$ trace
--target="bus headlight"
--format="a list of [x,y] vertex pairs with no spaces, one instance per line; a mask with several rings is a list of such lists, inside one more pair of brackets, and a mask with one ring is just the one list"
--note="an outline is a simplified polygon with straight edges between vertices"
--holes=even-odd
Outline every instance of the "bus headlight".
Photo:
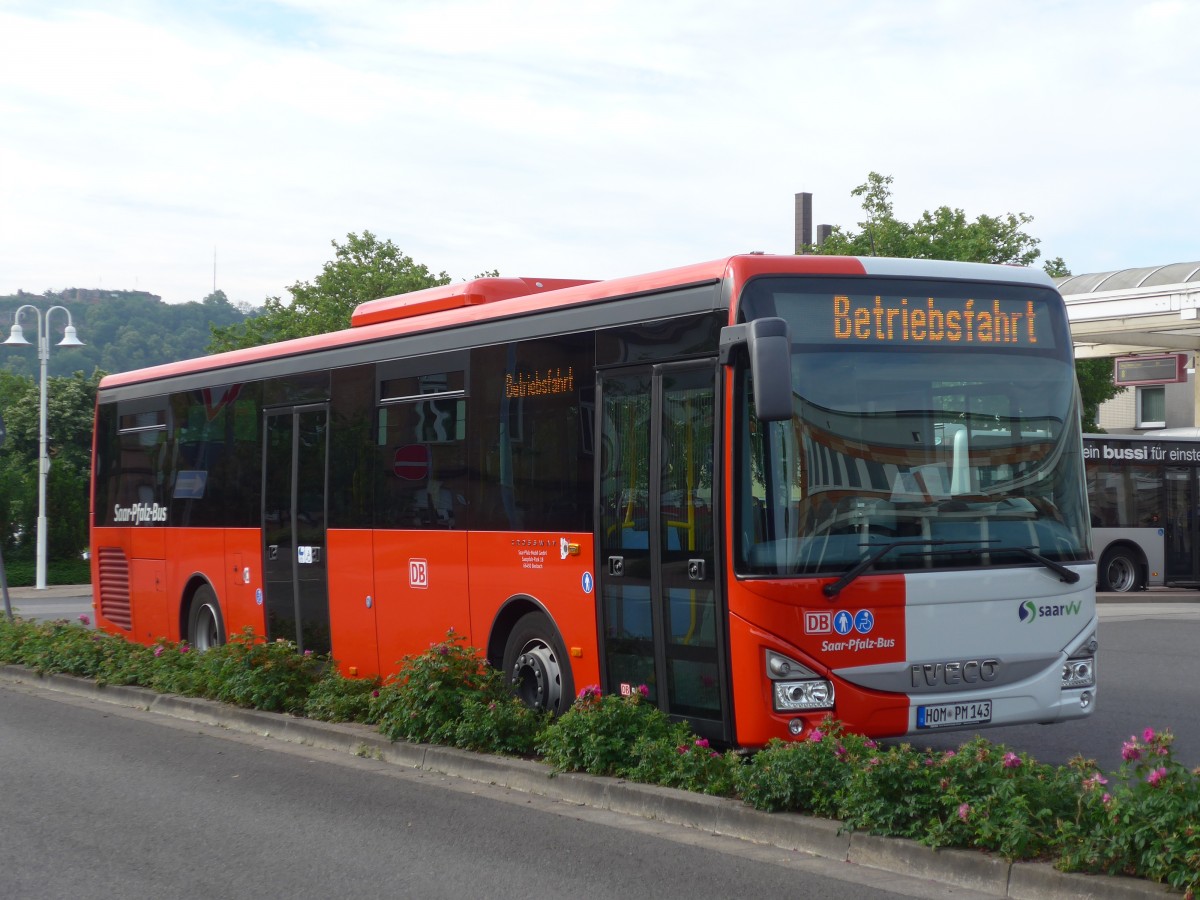
[[824,680],[805,680],[803,681],[779,681],[774,683],[774,709],[778,712],[784,712],[802,710],[815,710],[833,708],[834,690],[831,682]]
[[1095,661],[1093,657],[1071,658],[1064,664],[1062,674],[1062,689],[1074,689],[1091,687],[1095,685]]
[[834,704],[834,688],[831,682],[820,677],[816,672],[792,659],[774,651],[766,651],[766,675],[773,684],[773,708],[777,712],[830,709]]

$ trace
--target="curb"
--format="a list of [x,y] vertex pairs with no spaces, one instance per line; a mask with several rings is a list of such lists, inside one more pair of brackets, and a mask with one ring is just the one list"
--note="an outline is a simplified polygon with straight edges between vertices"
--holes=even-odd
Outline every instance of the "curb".
[[843,831],[841,822],[790,813],[764,813],[735,800],[578,773],[555,773],[547,764],[438,746],[392,742],[368,726],[324,722],[226,705],[215,701],[157,693],[146,688],[95,684],[89,680],[61,674],[41,675],[20,665],[0,666],[0,681],[37,684],[50,690],[157,713],[202,724],[333,751],[374,758],[384,762],[713,833],[1019,900],[1136,900],[1180,896],[1163,885],[1136,878],[1058,872],[1050,863],[1010,861],[981,852],[950,848],[932,849],[911,840]]

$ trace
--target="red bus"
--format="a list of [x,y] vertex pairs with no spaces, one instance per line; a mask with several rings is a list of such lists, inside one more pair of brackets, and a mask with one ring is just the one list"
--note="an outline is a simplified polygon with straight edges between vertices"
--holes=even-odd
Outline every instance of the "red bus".
[[561,712],[585,685],[624,693],[645,684],[652,701],[712,739],[744,746],[805,736],[827,713],[876,736],[1076,718],[1094,708],[1097,618],[1072,348],[1063,302],[1044,274],[1021,268],[924,261],[750,254],[642,276],[598,282],[521,278],[482,279],[364,303],[347,330],[111,376],[100,384],[96,420],[91,536],[98,626],[141,642],[181,638],[202,649],[244,629],[334,657],[347,676],[387,674],[454,628],[512,677],[516,691],[530,704]]

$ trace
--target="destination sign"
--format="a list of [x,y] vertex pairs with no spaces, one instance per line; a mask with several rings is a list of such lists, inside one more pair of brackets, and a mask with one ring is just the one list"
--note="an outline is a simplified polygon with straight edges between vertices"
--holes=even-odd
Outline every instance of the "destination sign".
[[568,367],[565,374],[560,367],[552,370],[548,369],[544,372],[520,373],[515,377],[508,373],[505,377],[505,397],[510,398],[520,398],[569,393],[574,389],[573,367]]
[[834,342],[851,344],[900,345],[975,345],[1042,348],[1052,347],[1051,325],[1045,304],[1033,300],[985,299],[949,297],[861,296],[835,294],[829,301],[832,318],[831,336]]
[[1187,355],[1182,353],[1154,356],[1144,356],[1118,357],[1114,359],[1114,384],[1121,386],[1148,385],[1176,383],[1185,383],[1187,379]]

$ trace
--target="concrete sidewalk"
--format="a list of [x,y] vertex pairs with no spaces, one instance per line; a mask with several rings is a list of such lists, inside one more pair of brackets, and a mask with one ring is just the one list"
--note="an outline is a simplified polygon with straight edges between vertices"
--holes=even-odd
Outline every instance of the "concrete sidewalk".
[[555,772],[545,763],[474,753],[445,747],[392,742],[367,726],[329,723],[239,708],[210,701],[159,694],[146,689],[117,686],[99,687],[90,681],[63,675],[40,676],[20,666],[0,666],[0,680],[30,685],[267,738],[378,759],[385,762],[686,827],[942,883],[998,896],[1031,900],[1140,900],[1177,896],[1161,885],[1138,879],[1062,873],[1042,862],[1011,862],[982,852],[952,849],[934,850],[912,841],[842,831],[840,822],[787,813],[762,813],[741,802],[609,778]]
[[88,598],[92,597],[92,587],[89,583],[81,585],[49,585],[45,588],[40,590],[31,586],[9,587],[9,595],[12,600],[61,599]]

